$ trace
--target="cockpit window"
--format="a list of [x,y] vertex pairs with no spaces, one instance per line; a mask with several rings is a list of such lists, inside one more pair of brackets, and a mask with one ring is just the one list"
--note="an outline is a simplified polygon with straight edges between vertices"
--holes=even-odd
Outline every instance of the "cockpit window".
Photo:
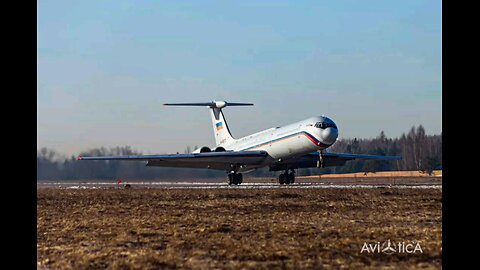
[[317,128],[326,129],[324,128],[330,127],[337,128],[335,124],[332,122],[317,122],[314,126]]
[[316,128],[322,128],[322,129],[326,128],[326,123],[322,122],[317,122],[315,125]]

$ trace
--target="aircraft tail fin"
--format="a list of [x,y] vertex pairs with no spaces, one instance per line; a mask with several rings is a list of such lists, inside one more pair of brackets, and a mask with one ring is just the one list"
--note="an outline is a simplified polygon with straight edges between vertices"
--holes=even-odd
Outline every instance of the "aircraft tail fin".
[[208,106],[211,110],[211,114],[213,129],[215,137],[215,142],[217,146],[223,145],[227,145],[231,143],[236,140],[232,136],[227,124],[223,113],[222,108],[229,106],[250,106],[254,104],[250,103],[232,103],[224,101],[211,101],[213,102],[195,103],[168,103],[162,105],[169,106]]

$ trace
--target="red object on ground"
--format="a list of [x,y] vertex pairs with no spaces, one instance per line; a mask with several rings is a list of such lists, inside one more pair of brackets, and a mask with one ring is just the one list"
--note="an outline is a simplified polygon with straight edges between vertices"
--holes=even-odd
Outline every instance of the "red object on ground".
[[117,181],[117,184],[121,184],[122,182],[119,178]]

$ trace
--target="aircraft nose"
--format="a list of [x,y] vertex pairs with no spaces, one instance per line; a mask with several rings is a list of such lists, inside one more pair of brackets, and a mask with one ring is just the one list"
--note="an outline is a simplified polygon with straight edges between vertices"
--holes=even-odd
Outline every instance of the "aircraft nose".
[[338,136],[338,132],[337,128],[331,127],[329,127],[322,130],[321,129],[320,136],[321,142],[325,144],[333,144],[336,140]]

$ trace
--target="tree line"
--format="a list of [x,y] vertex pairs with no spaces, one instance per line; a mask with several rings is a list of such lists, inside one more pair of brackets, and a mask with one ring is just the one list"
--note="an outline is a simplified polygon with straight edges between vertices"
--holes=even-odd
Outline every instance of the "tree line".
[[400,160],[385,160],[381,161],[365,160],[358,160],[346,162],[345,166],[321,168],[322,169],[310,169],[311,173],[339,173],[362,172],[391,171],[414,170],[430,173],[434,170],[442,168],[442,135],[427,135],[423,126],[421,125],[417,127],[413,126],[407,134],[403,133],[399,138],[388,138],[383,131],[375,138],[371,139],[342,139],[336,142],[332,147],[328,149],[329,152],[380,155],[399,155],[403,158]]
[[[344,166],[334,167],[299,169],[298,175],[309,175],[335,173],[366,172],[401,170],[417,170],[429,173],[433,170],[442,168],[442,135],[427,135],[422,125],[412,127],[407,134],[403,134],[398,138],[388,138],[383,131],[374,139],[340,139],[327,151],[331,152],[380,155],[402,155],[402,160],[384,161],[369,161],[359,160],[347,162]],[[58,153],[54,149],[42,148],[37,151],[37,180],[102,180],[115,179],[132,180],[136,179],[155,180],[180,179],[185,178],[218,178],[225,177],[225,172],[205,169],[195,169],[152,167],[145,167],[145,162],[127,161],[77,161],[75,156],[65,157]],[[93,149],[80,153],[81,156],[126,155],[139,155],[143,153],[133,150],[128,146],[123,147],[105,148],[104,147]],[[277,173],[269,171],[266,167],[250,173],[255,177],[273,177]],[[191,147],[187,146],[184,153],[191,153]]]

